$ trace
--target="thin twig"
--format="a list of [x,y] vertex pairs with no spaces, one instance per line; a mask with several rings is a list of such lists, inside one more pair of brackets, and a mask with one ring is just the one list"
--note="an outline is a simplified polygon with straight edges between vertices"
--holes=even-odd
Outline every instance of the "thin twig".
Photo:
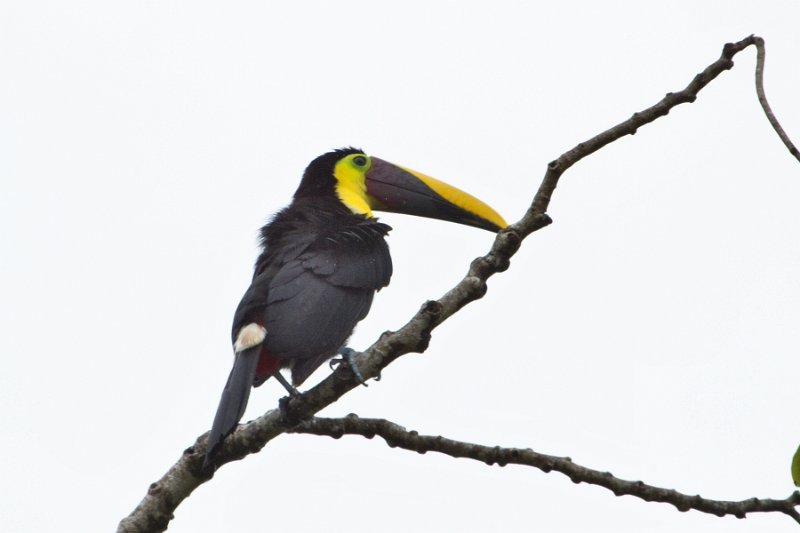
[[327,436],[338,439],[345,435],[358,435],[371,439],[377,435],[384,439],[389,446],[414,451],[421,454],[431,451],[440,453],[456,458],[468,458],[491,465],[503,466],[513,464],[535,467],[547,473],[554,471],[564,474],[574,483],[588,483],[606,488],[618,496],[631,495],[646,501],[671,504],[684,513],[691,509],[721,517],[729,515],[744,519],[748,513],[782,512],[800,523],[800,516],[796,508],[800,503],[800,492],[796,491],[784,500],[754,498],[738,501],[724,501],[708,499],[646,484],[641,481],[631,481],[618,478],[607,472],[602,472],[576,464],[570,458],[542,454],[529,449],[488,446],[454,440],[440,436],[421,435],[392,422],[383,419],[361,418],[353,414],[341,418],[325,418],[315,417],[296,426],[289,432]]
[[765,44],[763,39],[755,36],[754,40],[757,51],[757,58],[755,80],[757,96],[764,112],[770,123],[791,154],[800,162],[800,152],[791,141],[772,111],[765,94],[763,78],[765,59]]

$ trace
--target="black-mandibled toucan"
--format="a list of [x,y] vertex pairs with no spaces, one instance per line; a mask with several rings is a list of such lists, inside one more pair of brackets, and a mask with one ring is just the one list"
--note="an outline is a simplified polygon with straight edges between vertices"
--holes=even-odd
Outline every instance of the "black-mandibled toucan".
[[[232,332],[234,364],[225,386],[207,443],[206,467],[210,466],[222,441],[236,426],[243,415],[251,389],[274,375],[293,392],[278,370],[291,368],[292,384],[299,385],[318,367],[344,347],[355,326],[369,311],[375,292],[388,285],[392,272],[392,263],[385,237],[391,228],[373,217],[373,209],[428,217],[469,225],[495,232],[507,226],[502,217],[489,206],[461,190],[422,174],[367,155],[358,149],[346,148],[324,154],[310,163],[290,205],[279,212],[261,230],[262,251],[256,262],[254,276],[235,313]],[[351,360],[351,366],[356,376],[360,375]]]

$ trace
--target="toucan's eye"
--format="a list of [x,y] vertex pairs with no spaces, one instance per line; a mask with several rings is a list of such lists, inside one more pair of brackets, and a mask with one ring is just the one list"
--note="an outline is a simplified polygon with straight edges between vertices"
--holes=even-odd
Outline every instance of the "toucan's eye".
[[367,162],[366,157],[360,155],[353,158],[353,163],[357,166],[361,167],[365,166]]

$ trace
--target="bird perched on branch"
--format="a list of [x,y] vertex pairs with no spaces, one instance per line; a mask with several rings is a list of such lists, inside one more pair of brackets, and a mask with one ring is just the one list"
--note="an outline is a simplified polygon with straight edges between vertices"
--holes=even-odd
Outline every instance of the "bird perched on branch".
[[[258,386],[271,377],[278,379],[291,395],[323,363],[337,353],[341,354],[358,380],[364,382],[353,360],[353,352],[344,345],[357,323],[368,314],[375,292],[388,285],[392,272],[392,263],[385,237],[392,228],[376,220],[372,210],[396,212],[470,225],[495,232],[507,226],[502,217],[490,207],[467,193],[428,176],[368,155],[359,149],[345,148],[326,153],[312,161],[305,171],[291,204],[279,212],[261,230],[262,251],[256,261],[254,276],[235,313],[232,332],[234,363],[223,392],[208,440],[204,468],[210,467],[224,438],[233,431],[243,415],[252,386]],[[282,368],[291,369],[292,385],[279,373]]]

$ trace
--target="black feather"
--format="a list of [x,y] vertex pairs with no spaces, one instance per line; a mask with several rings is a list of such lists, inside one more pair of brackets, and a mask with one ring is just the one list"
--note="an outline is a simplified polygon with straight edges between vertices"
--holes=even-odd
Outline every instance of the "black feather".
[[224,438],[234,430],[244,413],[256,372],[256,368],[262,346],[260,344],[236,354],[233,367],[230,373],[224,389],[221,398],[207,442],[207,450],[203,466],[204,470],[209,468]]
[[352,147],[348,147],[331,151],[318,157],[311,162],[306,169],[294,197],[296,199],[304,197],[316,197],[333,195],[336,181],[334,175],[334,168],[337,162],[347,155],[356,154],[363,154],[362,150]]

